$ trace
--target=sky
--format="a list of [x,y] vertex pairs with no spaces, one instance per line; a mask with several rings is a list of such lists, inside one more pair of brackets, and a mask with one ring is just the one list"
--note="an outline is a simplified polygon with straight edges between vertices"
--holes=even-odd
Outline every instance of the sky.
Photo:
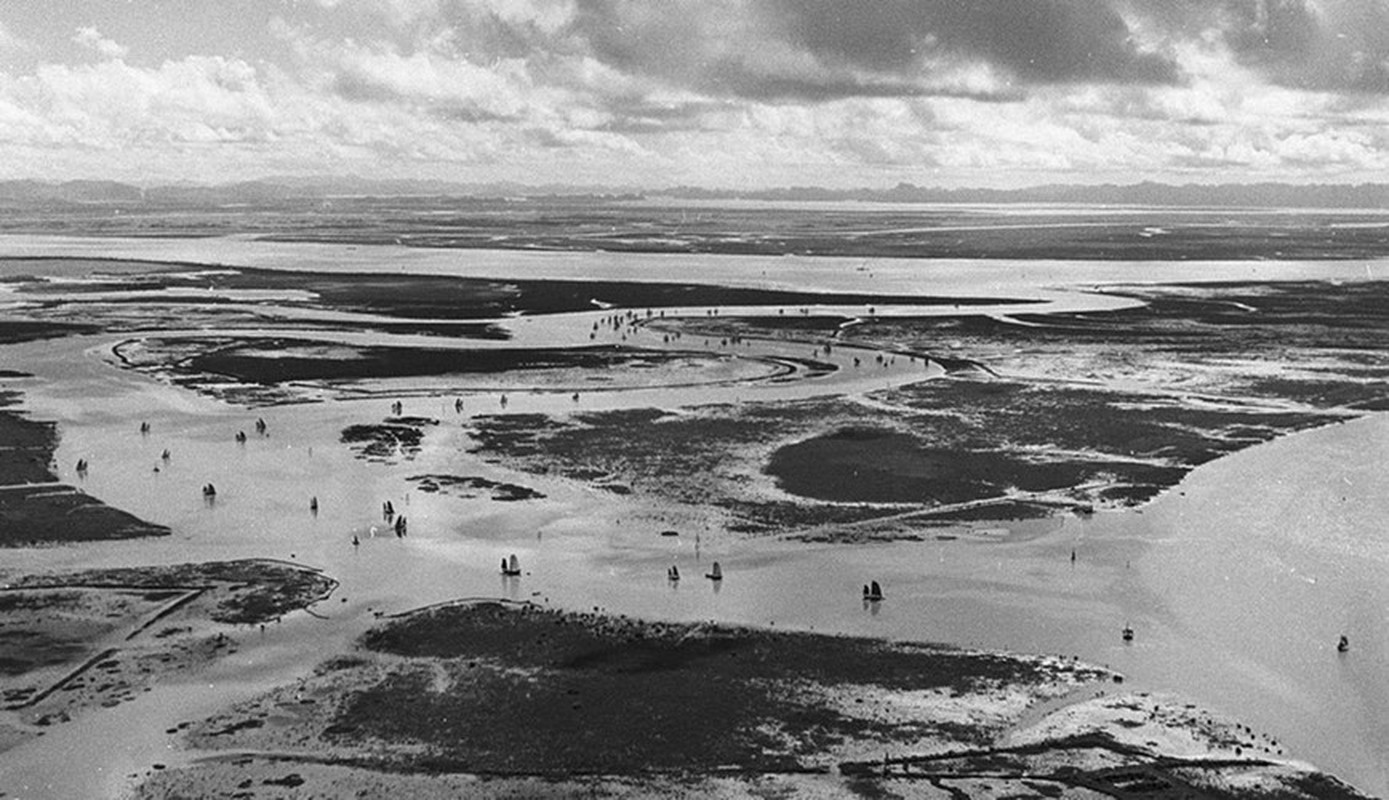
[[1389,0],[446,0],[5,0],[0,6],[0,179],[111,179],[146,185],[177,182],[216,183],[293,174],[644,187],[683,185],[745,189],[776,186],[881,187],[896,185],[1016,187],[1059,182],[1389,182]]

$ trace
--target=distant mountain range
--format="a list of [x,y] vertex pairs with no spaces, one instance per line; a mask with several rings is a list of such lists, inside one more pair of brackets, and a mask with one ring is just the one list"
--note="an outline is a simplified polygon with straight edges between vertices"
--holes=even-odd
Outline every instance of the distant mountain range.
[[349,197],[428,197],[489,198],[587,197],[611,200],[655,198],[682,200],[742,200],[796,202],[855,202],[977,204],[1031,203],[1140,206],[1380,209],[1389,208],[1389,184],[1380,183],[1303,185],[1280,183],[1174,185],[1149,182],[1121,185],[1051,185],[1017,189],[945,189],[901,183],[891,188],[833,189],[809,186],[751,190],[726,190],[684,186],[650,190],[553,184],[539,186],[516,183],[466,184],[432,180],[387,180],[340,177],[307,178],[287,177],[211,185],[187,183],[146,187],[111,181],[87,180],[48,182],[33,180],[0,181],[0,207],[142,206],[191,207],[258,205]]

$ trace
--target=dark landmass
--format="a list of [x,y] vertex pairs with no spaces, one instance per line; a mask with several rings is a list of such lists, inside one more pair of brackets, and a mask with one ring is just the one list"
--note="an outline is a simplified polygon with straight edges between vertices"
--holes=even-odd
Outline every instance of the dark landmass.
[[296,381],[332,381],[431,376],[489,374],[542,369],[607,369],[638,361],[646,362],[687,358],[701,353],[631,348],[606,345],[568,348],[487,350],[437,349],[377,346],[357,347],[304,339],[242,339],[222,342],[207,348],[205,340],[159,341],[148,344],[182,349],[197,344],[199,352],[179,364],[180,373],[218,375],[244,382],[271,384]]
[[850,427],[841,429],[776,449],[765,468],[782,489],[797,495],[838,502],[920,503],[950,505],[1004,494],[1009,491],[1044,492],[1073,488],[1104,474],[1123,473],[1129,480],[1160,487],[1178,481],[1185,470],[1139,463],[1105,462],[1102,468],[1091,462],[1054,458],[1041,462],[1025,461],[1010,453],[983,449],[966,450],[926,443],[916,436],[887,429]]
[[[726,793],[863,797],[915,796],[923,789],[952,796],[1059,797],[1082,791],[1111,796],[1207,797],[1360,798],[1344,783],[1273,758],[1280,748],[1270,739],[1194,706],[1141,694],[1108,696],[1096,687],[1123,681],[1113,673],[1058,659],[1010,657],[918,644],[720,626],[638,621],[482,599],[419,610],[367,632],[354,650],[325,659],[312,676],[188,728],[187,739],[196,747],[227,754],[147,776],[138,797],[169,798],[269,786],[340,796],[392,787],[422,798],[469,796],[687,797]],[[1084,686],[1100,697],[1018,726],[1024,708]],[[1168,756],[1164,747],[1180,740],[1184,753]]]
[[338,583],[319,571],[286,562],[262,559],[236,561],[192,563],[154,567],[108,568],[72,572],[25,575],[7,584],[7,589],[33,589],[77,586],[87,588],[137,588],[143,590],[162,590],[200,588],[206,590],[220,587],[225,590],[205,612],[212,621],[235,625],[248,625],[272,621],[326,597]]
[[[41,321],[18,320],[0,320],[0,345],[49,338],[59,338],[67,336],[90,334],[100,332],[100,326],[84,324]],[[23,372],[9,375],[0,374],[0,377],[13,377],[22,376]]]
[[545,498],[544,494],[532,488],[510,483],[496,481],[480,477],[430,474],[406,477],[407,481],[414,483],[419,491],[427,493],[442,493],[452,496],[464,498],[478,497],[477,489],[486,492],[493,501],[510,502]]
[[[349,677],[354,688],[323,707],[313,726],[320,741],[392,769],[503,774],[648,774],[675,771],[792,771],[818,768],[828,747],[849,740],[902,741],[931,736],[977,745],[988,741],[990,729],[923,717],[897,721],[851,716],[823,702],[823,695],[852,684],[889,692],[937,691],[949,696],[988,693],[1004,687],[1032,690],[1109,679],[1106,672],[1050,660],[1016,658],[929,646],[739,628],[643,622],[495,602],[477,602],[425,610],[371,631],[362,641],[363,653],[326,662],[319,673],[340,686]],[[227,729],[229,720],[213,720],[192,735],[195,745],[245,747],[257,733],[212,740],[207,732]],[[385,745],[387,757],[375,760],[363,744]]]
[[18,405],[23,397],[21,392],[0,389],[0,486],[10,486],[18,484],[55,482],[57,478],[52,469],[52,459],[57,443],[56,424],[49,422],[34,421],[22,412],[4,410]]
[[0,547],[27,547],[60,543],[134,538],[169,535],[169,528],[146,522],[127,512],[111,507],[71,486],[60,484],[49,484],[41,486],[16,486],[0,487]]
[[425,428],[439,424],[438,420],[412,417],[395,417],[384,423],[351,425],[341,432],[340,441],[353,447],[361,457],[372,460],[394,463],[398,460],[412,460],[420,451]]

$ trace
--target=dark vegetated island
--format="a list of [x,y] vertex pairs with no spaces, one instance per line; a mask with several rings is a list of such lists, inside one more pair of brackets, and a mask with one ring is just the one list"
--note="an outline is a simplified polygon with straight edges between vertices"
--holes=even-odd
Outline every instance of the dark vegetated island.
[[[178,367],[183,372],[215,374],[250,383],[270,384],[299,381],[329,381],[476,374],[497,374],[515,371],[550,369],[603,369],[635,362],[672,360],[705,355],[701,352],[656,350],[609,345],[558,348],[464,349],[376,346],[351,347],[307,339],[243,339],[206,349],[183,360]],[[167,339],[162,344],[185,348],[203,341]],[[294,350],[329,351],[295,354]]]
[[[792,771],[823,768],[828,747],[854,740],[911,741],[930,736],[971,745],[986,744],[994,729],[925,717],[887,720],[841,708],[824,696],[858,686],[886,692],[939,691],[948,697],[1012,687],[1046,696],[1111,676],[1106,672],[1050,659],[1022,658],[876,640],[673,623],[644,622],[499,602],[475,602],[423,610],[369,632],[360,645],[372,658],[350,656],[324,664],[319,674],[344,697],[313,722],[319,737],[348,756],[412,770],[479,773],[572,775],[682,771]],[[239,741],[217,742],[217,747],[254,745],[254,732]],[[371,742],[385,745],[383,762],[368,754]],[[216,720],[208,729],[224,729],[229,720]]]
[[[140,797],[186,797],[190,786],[223,787],[279,782],[341,794],[353,787],[399,784],[421,775],[450,787],[427,796],[704,796],[720,786],[753,795],[772,787],[791,796],[895,796],[939,789],[953,796],[1054,797],[1080,792],[1119,797],[1143,784],[1216,800],[1234,800],[1256,785],[1263,796],[1305,800],[1362,797],[1334,778],[1259,756],[1254,732],[1198,708],[1121,692],[1086,702],[1078,714],[1050,728],[1069,708],[1021,726],[1024,709],[1082,688],[1097,690],[1123,681],[1114,673],[1059,658],[1007,656],[924,644],[699,624],[640,621],[505,601],[474,600],[420,609],[365,633],[354,649],[321,662],[313,675],[190,727],[188,741],[215,754],[187,767],[153,775]],[[1208,748],[1209,757],[1169,757],[1151,736]]]
[[175,589],[224,589],[216,594],[216,604],[208,610],[209,619],[226,624],[247,625],[270,621],[323,599],[337,586],[337,582],[316,570],[291,563],[266,559],[246,559],[157,566],[95,569],[74,572],[30,574],[10,583],[10,590],[33,590],[68,587],[137,589],[153,591]]
[[845,428],[780,448],[774,452],[764,470],[776,478],[780,487],[793,494],[835,502],[918,503],[933,505],[951,505],[1000,496],[1011,491],[1046,492],[1073,488],[1100,477],[1123,473],[1128,482],[1159,487],[1176,483],[1186,470],[1138,463],[1090,462],[1058,455],[1046,460],[1022,458],[1007,449],[963,449],[930,445],[912,434],[880,428]]

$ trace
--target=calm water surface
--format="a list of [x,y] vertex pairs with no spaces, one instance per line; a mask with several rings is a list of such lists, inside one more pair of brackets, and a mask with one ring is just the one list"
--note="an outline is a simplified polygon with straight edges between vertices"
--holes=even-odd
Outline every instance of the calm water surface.
[[[58,420],[63,437],[56,461],[66,474],[79,456],[93,463],[83,488],[110,504],[175,529],[164,539],[9,552],[6,564],[19,570],[149,564],[242,557],[277,557],[321,567],[342,584],[320,610],[328,619],[295,615],[210,673],[154,692],[0,756],[0,783],[29,787],[21,796],[109,796],[142,766],[187,760],[163,730],[307,673],[322,654],[346,645],[384,613],[467,596],[502,596],[667,619],[720,621],[943,642],[1032,653],[1074,655],[1121,670],[1140,688],[1174,690],[1245,720],[1304,758],[1372,793],[1389,795],[1389,551],[1389,417],[1382,415],[1288,437],[1202,466],[1174,491],[1141,510],[1027,525],[977,539],[847,547],[745,539],[721,533],[718,518],[507,470],[474,458],[450,398],[406,397],[405,413],[440,417],[415,461],[392,465],[362,462],[336,441],[343,426],[384,419],[390,398],[245,411],[112,367],[105,358],[113,336],[8,347],[39,378],[18,384],[34,417]],[[891,264],[872,278],[898,290],[1018,292],[1055,280],[1066,270],[1037,264],[1027,272],[945,265],[927,281],[918,265]],[[637,262],[597,254],[470,254],[400,253],[410,264],[443,270],[449,258],[476,273],[502,263],[554,278],[606,264],[595,277],[620,277]],[[426,473],[472,475],[530,485],[548,495],[544,501],[505,503],[420,493],[405,478]],[[234,242],[221,260],[316,266],[365,263],[347,250]],[[689,403],[689,390],[646,389],[585,395],[583,410]],[[916,377],[905,363],[888,375],[786,384],[785,396],[854,391]],[[800,259],[804,284],[863,291],[863,274]],[[564,412],[574,408],[567,393],[512,393],[508,412]],[[206,243],[133,243],[123,253],[187,257],[218,249]],[[1258,264],[1199,270],[1205,278],[1293,273],[1294,266]],[[378,510],[388,498],[411,519],[409,538],[386,535]],[[858,587],[876,578],[890,595],[875,613],[861,606]],[[1303,264],[1307,274],[1355,278],[1364,264]],[[1078,266],[1088,281],[1133,274],[1127,264]],[[467,394],[465,415],[497,411],[495,391]],[[495,564],[514,551],[528,572],[518,580],[501,579]],[[235,446],[234,431],[250,429],[256,415],[267,419],[270,434]],[[735,267],[733,260],[696,257],[714,278]],[[717,558],[728,576],[718,587],[698,576]],[[680,273],[680,265],[644,256],[643,268]],[[204,505],[198,488],[210,481],[219,486],[216,506]],[[586,318],[556,325],[550,336],[589,328]],[[673,588],[663,578],[671,562],[687,577]],[[1352,651],[1338,655],[1333,646],[1341,633],[1351,636]],[[1131,646],[1117,636],[1126,623],[1139,632]],[[166,469],[152,470],[166,446],[174,456]],[[672,525],[683,535],[660,538],[655,531]],[[308,497],[319,497],[319,515],[308,514]],[[148,438],[137,433],[140,420],[153,425]]]

